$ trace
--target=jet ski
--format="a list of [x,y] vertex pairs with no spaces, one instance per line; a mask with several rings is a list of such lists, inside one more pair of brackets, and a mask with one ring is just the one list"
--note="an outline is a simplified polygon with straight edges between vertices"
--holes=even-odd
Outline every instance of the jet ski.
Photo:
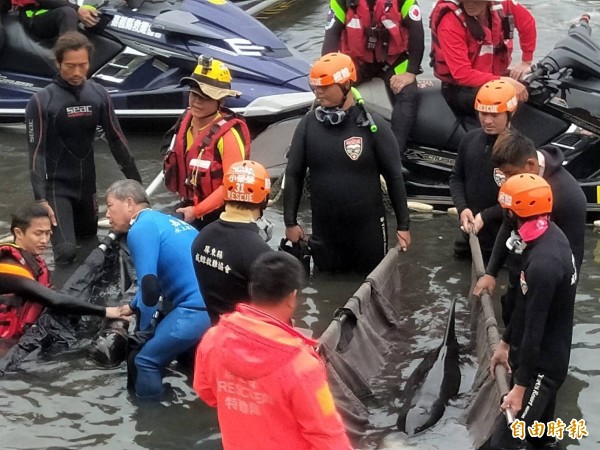
[[[533,140],[537,147],[552,143],[564,152],[564,165],[577,180],[586,194],[589,212],[600,213],[600,46],[592,40],[588,16],[584,16],[537,66],[528,78],[529,101],[518,108],[511,125]],[[403,161],[407,193],[411,200],[438,205],[452,205],[448,184],[460,141],[469,130],[452,111],[442,96],[439,80],[418,78],[419,104],[416,122],[411,134]],[[299,116],[273,124],[255,138],[253,157],[267,167],[274,177],[285,171],[286,155],[296,125],[301,120]],[[378,112],[390,121],[392,105],[383,81],[377,78],[361,84],[358,88],[368,110]]]
[[[193,71],[200,54],[222,60],[231,70],[233,79],[232,88],[242,92],[240,99],[230,99],[228,106],[254,121],[267,124],[307,109],[313,98],[307,82],[309,64],[256,19],[233,3],[222,0],[129,0],[127,4],[104,4],[99,9],[102,13],[100,25],[84,31],[96,47],[91,63],[90,78],[106,87],[110,93],[119,118],[140,119],[173,118],[178,116],[187,105],[187,91],[179,86],[179,80]],[[0,122],[22,121],[26,105],[32,94],[49,83],[56,73],[51,51],[53,40],[39,40],[23,27],[15,11],[2,16],[6,42],[0,52]],[[255,3],[245,3],[248,9],[262,6]],[[266,7],[271,0],[264,0]]]

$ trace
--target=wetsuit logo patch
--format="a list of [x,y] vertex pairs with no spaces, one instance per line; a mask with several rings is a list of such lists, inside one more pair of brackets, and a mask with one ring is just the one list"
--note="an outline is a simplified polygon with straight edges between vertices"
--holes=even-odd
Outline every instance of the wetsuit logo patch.
[[520,274],[520,285],[523,295],[526,295],[528,291],[528,286],[526,280],[524,271],[521,271]]
[[499,168],[495,168],[493,173],[493,177],[496,184],[500,187],[503,185],[506,180],[506,176]]
[[362,137],[352,137],[344,140],[344,148],[346,153],[351,160],[355,161],[359,158],[362,153]]
[[93,111],[92,110],[92,106],[90,105],[86,105],[82,106],[77,106],[67,107],[66,110],[68,118],[72,118],[86,116],[91,116]]

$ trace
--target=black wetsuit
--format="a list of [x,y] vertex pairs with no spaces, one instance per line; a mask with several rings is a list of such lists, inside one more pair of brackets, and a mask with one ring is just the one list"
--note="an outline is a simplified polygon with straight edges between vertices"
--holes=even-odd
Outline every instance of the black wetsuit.
[[[569,242],[564,234],[556,224],[550,222],[548,230],[536,240],[528,243],[521,259],[520,281],[517,290],[516,303],[512,318],[503,335],[503,340],[510,345],[509,358],[513,373],[513,383],[527,388],[523,401],[523,408],[519,415],[528,427],[536,420],[545,424],[553,420],[557,391],[565,380],[568,370],[572,339],[575,295],[577,274]],[[541,439],[527,438],[531,441],[539,444],[542,439],[549,440],[547,436]]]
[[54,38],[69,31],[77,31],[79,22],[78,11],[79,7],[76,3],[72,3],[67,0],[36,0],[35,4],[20,8],[19,11],[20,17],[24,24],[28,28],[37,36],[44,39]]
[[248,286],[250,267],[254,260],[263,253],[272,250],[264,240],[259,236],[257,224],[226,221],[221,218],[204,228],[195,239],[192,245],[192,254],[194,267],[199,287],[210,317],[212,324],[216,323],[221,314],[232,312],[238,302],[247,302],[249,298]]
[[55,291],[42,285],[39,282],[16,275],[4,274],[0,274],[0,295],[11,294],[15,294],[24,299],[38,302],[59,312],[67,314],[105,316],[105,308]]
[[[355,61],[357,68],[359,82],[376,77],[382,78],[385,82],[388,94],[393,100],[393,107],[391,121],[393,131],[398,143],[401,154],[405,153],[407,141],[411,130],[415,123],[417,111],[418,91],[416,83],[405,86],[398,95],[393,93],[389,85],[391,77],[395,74],[394,70],[395,64],[376,63],[368,64]],[[421,65],[424,52],[424,33],[423,24],[420,16],[416,20],[407,15],[402,22],[402,26],[408,30],[408,44],[407,53],[399,56],[399,62],[407,58],[408,65],[405,71],[416,75],[422,72]],[[340,51],[340,43],[345,24],[337,20],[336,16],[330,9],[321,55]],[[345,9],[345,1],[340,1],[338,6]],[[416,0],[414,4],[418,6]]]
[[[583,260],[585,227],[587,201],[584,193],[576,180],[562,165],[564,156],[559,148],[549,145],[542,147],[539,151],[543,154],[545,159],[543,177],[551,187],[553,194],[553,209],[551,215],[551,219],[565,234],[571,246],[575,260],[578,273]],[[486,273],[496,278],[509,252],[506,246],[506,242],[510,235],[510,226],[504,222],[499,231],[490,260],[486,268]],[[504,323],[508,324],[514,307],[515,297],[514,291],[518,284],[518,258],[511,256],[511,261],[509,265],[509,287],[502,300],[502,312]]]
[[502,209],[497,200],[499,187],[494,178],[494,166],[492,160],[492,149],[498,135],[488,135],[481,129],[477,129],[468,133],[462,140],[459,147],[457,157],[449,181],[450,192],[455,206],[459,214],[466,209],[471,209],[474,217],[480,212],[485,226],[477,233],[485,263],[489,260],[498,231],[502,223]]
[[141,182],[141,178],[120,127],[107,92],[103,87],[91,81],[86,81],[82,86],[72,86],[58,77],[53,83],[33,95],[26,108],[26,123],[30,157],[31,180],[36,201],[47,200],[55,212],[58,225],[53,231],[52,242],[56,263],[68,263],[74,260],[76,237],[90,237],[96,234],[98,214],[96,199],[96,177],[93,146],[97,126],[102,125],[112,153],[125,176]]
[[307,167],[310,172],[310,197],[312,213],[312,233],[310,244],[316,266],[322,271],[355,271],[361,274],[367,274],[380,262],[387,250],[387,238],[385,212],[380,181],[380,173],[384,177],[396,218],[398,230],[408,230],[410,220],[400,158],[396,141],[389,124],[378,114],[372,113],[379,130],[373,134],[367,126],[363,126],[362,113],[356,105],[348,110],[344,121],[335,126],[319,122],[311,111],[302,120],[294,133],[285,174],[284,205],[284,219],[286,227],[297,225],[297,214]]

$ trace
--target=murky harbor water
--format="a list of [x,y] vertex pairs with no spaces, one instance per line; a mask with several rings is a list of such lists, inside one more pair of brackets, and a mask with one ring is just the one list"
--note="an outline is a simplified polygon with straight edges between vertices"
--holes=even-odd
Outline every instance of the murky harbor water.
[[[215,412],[198,400],[185,376],[174,366],[165,380],[172,385],[171,397],[157,405],[139,404],[125,390],[126,376],[125,367],[103,371],[86,359],[84,348],[53,357],[42,363],[23,366],[19,372],[0,378],[0,447],[20,449],[54,448],[159,449],[221,449]],[[413,216],[413,246],[406,256],[411,268],[405,283],[401,309],[410,341],[410,353],[393,355],[383,376],[376,384],[378,392],[389,399],[389,406],[373,409],[372,423],[387,435],[383,447],[387,449],[466,449],[470,446],[462,417],[468,401],[468,393],[475,369],[473,359],[467,355],[461,356],[463,378],[459,397],[451,403],[442,421],[426,433],[412,439],[392,430],[396,420],[394,404],[396,393],[424,355],[440,343],[451,299],[457,297],[457,330],[461,346],[467,346],[469,321],[465,297],[468,288],[470,265],[451,256],[456,220],[446,214]],[[597,356],[600,345],[600,236],[590,228],[586,231],[586,251],[577,298],[570,373],[559,395],[557,416],[567,423],[572,418],[585,420],[589,436],[577,443],[566,439],[568,450],[600,448],[600,364]],[[0,235],[7,233],[10,211],[31,198],[24,131],[18,127],[1,127],[0,132],[0,227]],[[288,43],[311,60],[319,55],[327,6],[325,1],[297,0],[291,10],[265,22]],[[314,279],[304,291],[304,299],[297,315],[298,325],[311,329],[316,337],[323,331],[337,307],[341,306],[362,281],[357,278],[322,276]],[[600,24],[600,4],[590,1],[556,1],[526,3],[536,16],[538,25],[538,60],[566,31],[569,21],[588,11]],[[137,133],[127,133],[145,183],[149,183],[160,170],[159,133]],[[97,155],[99,193],[121,175],[105,145],[99,145]],[[272,245],[276,245],[283,232],[280,203],[267,214],[277,227]],[[170,194],[160,190],[152,199],[156,207],[163,207],[175,201]],[[421,2],[424,12],[431,10],[431,0]]]

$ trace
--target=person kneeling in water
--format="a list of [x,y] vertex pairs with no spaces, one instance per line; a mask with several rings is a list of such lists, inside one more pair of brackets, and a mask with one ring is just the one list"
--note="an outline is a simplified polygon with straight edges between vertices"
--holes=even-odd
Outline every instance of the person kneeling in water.
[[48,209],[38,203],[25,205],[12,216],[11,231],[15,243],[0,244],[0,339],[17,339],[35,322],[45,307],[50,307],[58,311],[70,314],[92,315],[116,319],[121,318],[119,307],[102,307],[52,290],[49,271],[42,256],[48,245],[52,231]]

